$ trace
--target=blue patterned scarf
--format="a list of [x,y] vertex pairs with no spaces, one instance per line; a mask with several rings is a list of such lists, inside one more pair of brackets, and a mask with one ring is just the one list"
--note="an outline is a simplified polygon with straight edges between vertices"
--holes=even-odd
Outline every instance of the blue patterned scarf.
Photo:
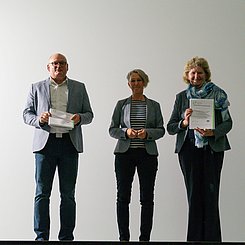
[[[214,101],[215,109],[221,111],[222,118],[223,122],[229,119],[228,106],[230,105],[228,100],[227,95],[224,90],[223,90],[211,82],[207,82],[199,89],[198,89],[190,84],[189,85],[186,91],[187,97],[189,99],[193,98],[200,99],[214,99]],[[195,142],[195,146],[199,148],[202,148],[203,146],[208,144],[208,141],[206,137],[201,136],[201,134],[195,130],[194,129]]]

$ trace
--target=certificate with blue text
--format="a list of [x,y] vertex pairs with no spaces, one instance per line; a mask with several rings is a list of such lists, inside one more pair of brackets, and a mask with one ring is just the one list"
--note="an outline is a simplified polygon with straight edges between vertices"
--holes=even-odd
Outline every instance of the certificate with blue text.
[[190,117],[189,128],[192,129],[198,128],[205,129],[214,129],[215,127],[215,122],[214,103],[214,99],[190,99],[190,107],[193,111],[191,116]]

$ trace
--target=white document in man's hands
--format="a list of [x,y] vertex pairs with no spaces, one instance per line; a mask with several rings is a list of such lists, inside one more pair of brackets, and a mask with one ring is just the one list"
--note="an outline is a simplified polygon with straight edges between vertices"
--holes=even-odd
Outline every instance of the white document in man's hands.
[[51,126],[66,128],[66,129],[71,130],[74,128],[74,121],[69,118],[71,118],[73,114],[69,113],[54,109],[51,108],[50,110],[51,116],[50,115],[48,124]]
[[198,128],[196,127],[203,129],[214,129],[215,127],[215,123],[214,104],[214,99],[190,99],[190,107],[193,111],[191,116],[190,117],[190,121],[189,128],[191,129]]

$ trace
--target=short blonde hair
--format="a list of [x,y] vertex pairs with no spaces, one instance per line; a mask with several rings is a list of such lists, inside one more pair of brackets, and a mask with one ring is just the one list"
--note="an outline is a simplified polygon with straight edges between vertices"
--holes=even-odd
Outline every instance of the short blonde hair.
[[149,78],[148,76],[143,70],[139,69],[135,69],[131,71],[127,74],[127,75],[126,77],[129,82],[130,80],[130,78],[133,73],[137,73],[143,81],[144,83],[144,87],[145,87],[147,86],[149,82]]
[[188,85],[190,83],[188,79],[188,74],[191,69],[198,66],[199,67],[201,67],[204,71],[206,75],[206,82],[210,82],[211,80],[211,72],[209,66],[209,65],[206,59],[197,56],[195,57],[194,57],[188,61],[187,62],[184,68],[183,77],[184,83],[185,81]]

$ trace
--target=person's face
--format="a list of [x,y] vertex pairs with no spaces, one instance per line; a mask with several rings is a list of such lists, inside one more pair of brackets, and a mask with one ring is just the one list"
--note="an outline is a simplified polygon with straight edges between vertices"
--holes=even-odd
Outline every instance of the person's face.
[[198,88],[202,87],[203,83],[205,82],[206,76],[204,71],[202,67],[197,66],[197,67],[192,68],[188,73],[187,75],[188,81],[189,79],[190,84]]
[[144,82],[140,76],[136,73],[132,73],[128,82],[128,84],[131,89],[133,94],[141,95],[143,94],[144,86]]
[[66,58],[62,55],[60,54],[56,54],[52,56],[51,56],[49,60],[49,65],[48,63],[47,68],[52,79],[57,83],[61,83],[65,80],[68,69],[68,66]]

